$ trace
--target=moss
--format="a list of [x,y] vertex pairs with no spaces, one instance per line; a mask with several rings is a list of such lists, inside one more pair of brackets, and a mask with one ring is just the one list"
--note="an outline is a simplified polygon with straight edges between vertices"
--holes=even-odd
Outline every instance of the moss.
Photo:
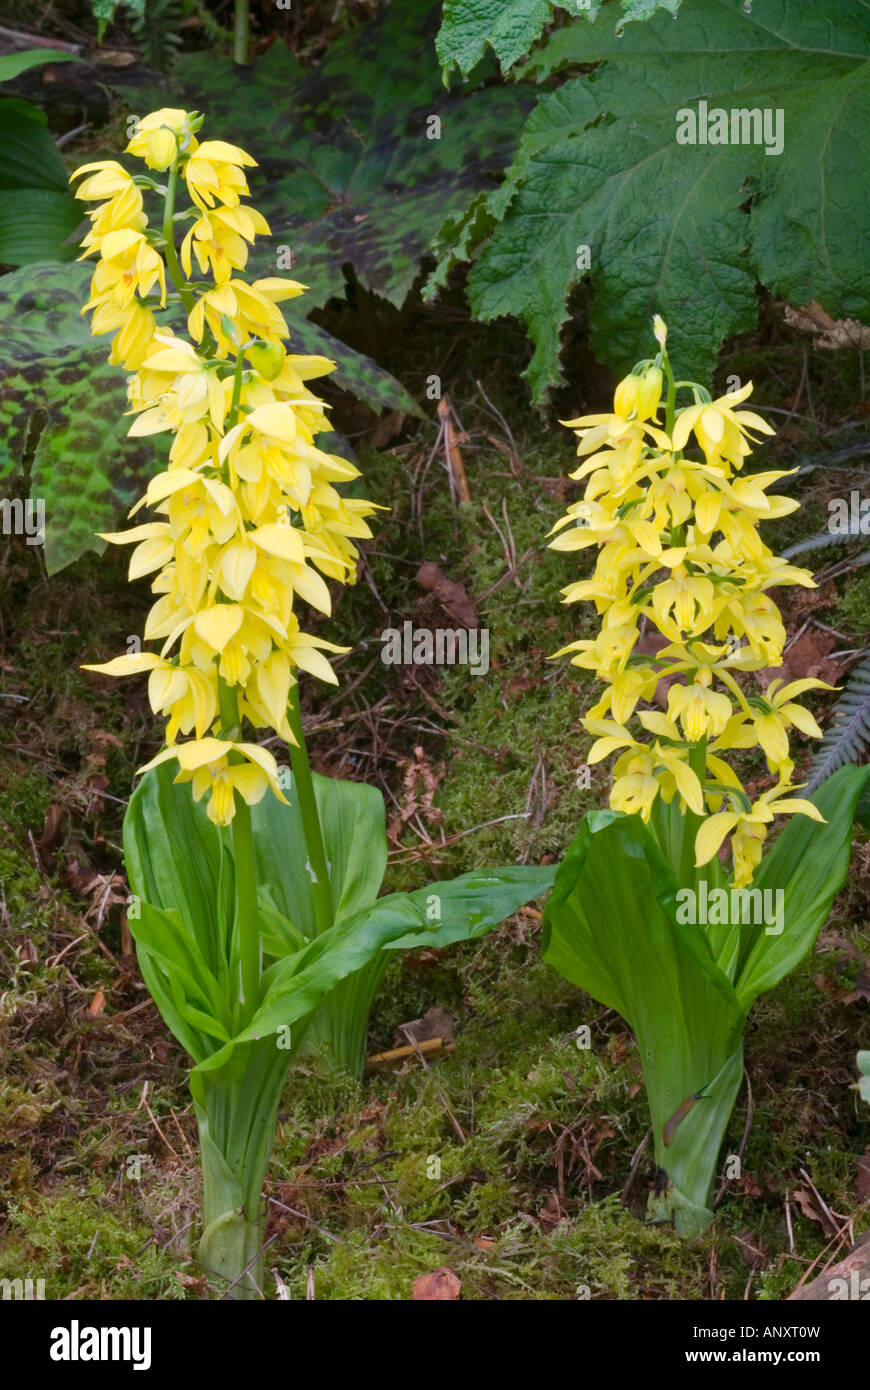
[[834,612],[836,625],[856,634],[866,634],[870,629],[870,575],[866,574],[850,582],[838,599]]

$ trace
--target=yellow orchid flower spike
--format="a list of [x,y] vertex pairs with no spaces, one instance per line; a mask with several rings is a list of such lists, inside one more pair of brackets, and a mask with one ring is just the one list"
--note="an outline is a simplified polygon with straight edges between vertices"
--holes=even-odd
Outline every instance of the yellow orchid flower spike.
[[[615,387],[613,413],[584,415],[567,422],[576,432],[583,463],[572,476],[586,491],[552,527],[551,548],[568,553],[598,550],[593,573],[564,587],[565,603],[592,602],[601,622],[598,635],[571,642],[554,655],[570,655],[574,665],[592,672],[608,686],[585,722],[590,733],[611,712],[617,724],[600,733],[589,762],[623,748],[615,769],[610,805],[648,819],[660,789],[668,800],[677,794],[685,811],[702,819],[721,804],[723,777],[712,772],[706,755],[759,746],[777,777],[791,777],[789,729],[820,738],[818,722],[794,697],[824,684],[808,680],[755,692],[746,681],[755,669],[780,664],[786,635],[779,611],[767,590],[777,584],[813,585],[812,575],[773,555],[760,537],[759,524],[794,511],[794,500],[767,492],[786,474],[783,470],[744,471],[753,436],[773,433],[759,414],[740,408],[752,392],[751,383],[714,400],[700,383],[675,383],[666,349],[667,328],[657,315],[654,330],[660,350],[655,359],[641,363]],[[735,865],[745,874],[774,816],[748,812],[729,825]],[[643,708],[665,676],[669,679],[666,716]],[[659,648],[654,656],[634,654],[642,634],[659,633]],[[633,716],[655,739],[653,746],[638,742],[626,725]],[[807,803],[776,797],[777,813],[805,813]],[[695,402],[678,409],[677,389],[691,390]]]

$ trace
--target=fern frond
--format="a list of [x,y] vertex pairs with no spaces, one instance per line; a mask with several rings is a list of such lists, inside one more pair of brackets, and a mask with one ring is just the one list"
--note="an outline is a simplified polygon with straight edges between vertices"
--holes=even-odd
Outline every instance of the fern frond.
[[784,558],[790,559],[800,554],[836,545],[848,544],[867,536],[866,529],[863,533],[858,526],[846,532],[836,532],[824,531],[794,544],[786,549],[783,553]]
[[865,657],[854,669],[847,682],[844,690],[833,711],[830,724],[819,747],[811,769],[809,782],[804,795],[808,795],[839,768],[849,762],[857,762],[861,754],[870,748],[870,657]]

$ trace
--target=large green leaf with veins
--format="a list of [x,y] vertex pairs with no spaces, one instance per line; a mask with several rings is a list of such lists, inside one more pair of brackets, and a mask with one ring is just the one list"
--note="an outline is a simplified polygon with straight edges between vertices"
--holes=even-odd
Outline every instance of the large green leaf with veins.
[[[591,318],[592,350],[618,372],[629,368],[647,350],[649,317],[658,310],[668,322],[678,374],[705,379],[726,336],[755,326],[757,282],[797,304],[816,299],[834,316],[866,319],[870,313],[870,221],[867,217],[868,165],[859,155],[870,115],[870,8],[859,0],[844,0],[833,9],[769,0],[746,11],[741,0],[683,0],[676,21],[663,12],[615,36],[611,24],[577,22],[557,31],[526,65],[522,75],[544,81],[563,75],[566,84],[543,95],[527,124],[514,162],[499,193],[470,208],[476,235],[457,238],[465,254],[480,254],[469,281],[472,307],[485,320],[511,313],[525,321],[536,348],[527,374],[537,400],[560,379],[560,334],[571,289],[589,274],[595,293]],[[782,110],[784,145],[781,153],[767,155],[764,144],[676,144],[677,112],[704,99],[713,107]],[[588,245],[592,264],[587,271],[577,248]],[[576,73],[591,62],[600,65],[580,77]]]
[[[445,74],[457,67],[462,74],[470,73],[489,47],[493,50],[503,71],[507,71],[526,55],[552,19],[556,0],[445,0],[442,25],[437,38],[437,49]],[[621,13],[611,4],[599,20],[604,27],[616,20],[617,33],[629,22],[648,19],[658,10],[663,9],[674,15],[679,7],[681,0],[621,0]],[[560,0],[559,7],[594,24],[601,17],[602,0]]]
[[260,166],[250,174],[251,198],[269,219],[274,237],[260,240],[249,264],[260,273],[276,273],[276,249],[283,244],[293,250],[293,275],[310,288],[303,305],[308,311],[344,291],[348,263],[366,288],[400,306],[419,272],[419,264],[446,218],[482,189],[491,189],[512,157],[522,122],[531,104],[529,93],[517,87],[466,85],[457,93],[444,90],[434,50],[441,6],[432,0],[404,0],[388,7],[371,23],[353,28],[330,47],[320,66],[306,72],[288,49],[277,43],[239,80],[230,59],[209,53],[188,56],[173,76],[172,89],[119,86],[135,110],[182,104],[207,114],[202,137],[227,139],[249,150]]

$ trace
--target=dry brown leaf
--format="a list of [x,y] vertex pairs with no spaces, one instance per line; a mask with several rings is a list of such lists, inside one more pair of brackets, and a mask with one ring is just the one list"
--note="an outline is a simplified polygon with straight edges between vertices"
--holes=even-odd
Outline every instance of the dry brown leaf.
[[787,323],[800,331],[814,334],[813,346],[821,349],[832,350],[847,348],[862,350],[870,348],[870,328],[856,319],[833,319],[816,300],[798,308],[785,305],[784,316]]
[[478,629],[478,613],[475,605],[462,585],[448,578],[435,562],[425,562],[419,567],[416,577],[417,584],[426,591],[433,594],[450,618],[459,625],[468,629]]
[[443,1266],[420,1276],[414,1280],[412,1287],[412,1301],[456,1301],[460,1299],[461,1281],[449,1267]]
[[446,1042],[453,1042],[455,1038],[455,1017],[438,1005],[432,1007],[420,1018],[402,1025],[395,1030],[395,1045],[400,1046],[413,1040],[418,1043],[432,1039],[439,1038]]
[[64,808],[59,804],[53,803],[48,806],[45,813],[43,827],[40,837],[35,843],[39,849],[49,850],[55,847],[58,842],[64,813]]

